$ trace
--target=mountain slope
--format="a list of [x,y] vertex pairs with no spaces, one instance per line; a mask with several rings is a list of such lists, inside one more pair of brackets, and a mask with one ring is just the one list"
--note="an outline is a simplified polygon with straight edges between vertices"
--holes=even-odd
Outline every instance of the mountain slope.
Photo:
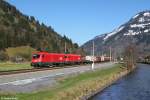
[[45,50],[51,52],[64,52],[64,47],[65,43],[67,44],[67,48],[71,48],[70,50],[71,52],[75,51],[78,47],[78,45],[77,44],[72,42],[70,39],[65,36],[62,36],[60,35],[56,32],[49,26],[49,27],[43,24],[44,23],[40,24],[33,16],[28,16],[23,14],[19,11],[13,6],[6,2],[7,1],[0,0],[0,50],[2,50],[9,47],[26,46],[30,46],[33,48],[40,50]]
[[138,53],[142,55],[146,55],[150,53],[150,11],[144,11],[137,14],[133,17],[126,23],[120,26],[120,27],[109,33],[104,34],[97,36],[93,39],[87,42],[81,47],[89,54],[90,54],[92,45],[92,41],[94,40],[95,44],[95,50],[97,54],[107,54],[109,53],[109,49],[111,46],[113,54],[118,55],[120,55],[127,46],[131,44],[134,45],[135,45],[136,48]]

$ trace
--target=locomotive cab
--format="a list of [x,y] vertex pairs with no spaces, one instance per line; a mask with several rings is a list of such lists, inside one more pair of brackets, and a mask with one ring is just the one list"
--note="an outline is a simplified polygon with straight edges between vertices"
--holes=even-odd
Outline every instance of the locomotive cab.
[[34,54],[32,57],[32,59],[36,59],[40,58],[40,54]]
[[32,58],[31,66],[38,67],[40,67],[42,63],[41,60],[42,62],[42,57],[45,55],[39,54],[34,54],[33,53]]

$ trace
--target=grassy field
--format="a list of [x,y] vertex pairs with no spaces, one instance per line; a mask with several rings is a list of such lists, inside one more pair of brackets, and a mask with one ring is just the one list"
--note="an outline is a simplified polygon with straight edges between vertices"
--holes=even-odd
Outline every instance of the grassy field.
[[21,46],[17,47],[10,47],[6,49],[6,53],[7,53],[9,57],[20,56],[18,55],[23,56],[32,56],[30,55],[34,52],[36,52],[38,51],[34,49],[29,46]]
[[31,67],[29,62],[23,63],[19,63],[5,62],[0,62],[0,71],[7,71],[12,70],[25,69],[30,69],[33,67]]
[[91,93],[93,91],[94,91],[99,88],[104,86],[113,80],[116,75],[122,71],[124,70],[120,67],[122,65],[116,65],[112,68],[102,70],[98,70],[90,72],[83,73],[78,75],[76,75],[66,78],[59,78],[57,79],[58,83],[59,84],[55,86],[57,87],[50,88],[46,90],[41,91],[32,93],[25,93],[11,94],[1,93],[1,97],[14,97],[18,99],[16,100],[78,100],[86,94]]
[[[8,55],[9,59],[14,58],[17,56],[21,57],[26,60],[23,61],[30,61],[31,60],[31,56],[33,52],[37,52],[37,51],[29,46],[21,46],[19,47],[11,47],[6,49],[6,54]],[[21,63],[12,63],[11,60],[7,62],[0,62],[0,71],[16,70],[21,69],[30,69],[33,67],[30,66],[30,62],[23,63],[25,62]]]

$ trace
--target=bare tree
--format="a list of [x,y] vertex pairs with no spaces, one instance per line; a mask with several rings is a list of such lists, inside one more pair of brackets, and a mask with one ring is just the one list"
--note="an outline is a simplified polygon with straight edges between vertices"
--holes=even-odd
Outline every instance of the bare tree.
[[125,66],[126,66],[128,70],[132,70],[136,63],[137,55],[136,46],[131,44],[132,45],[127,46],[125,49],[124,54],[124,58]]

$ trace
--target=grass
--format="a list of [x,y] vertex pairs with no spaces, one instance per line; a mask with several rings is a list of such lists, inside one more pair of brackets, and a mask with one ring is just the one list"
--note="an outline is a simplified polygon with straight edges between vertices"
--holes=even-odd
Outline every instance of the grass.
[[30,57],[33,52],[38,52],[33,48],[32,48],[29,46],[21,46],[17,47],[10,47],[6,49],[6,52],[10,58],[11,57],[22,55],[20,56],[25,55],[30,55]]
[[41,91],[32,93],[24,93],[10,94],[2,93],[1,96],[15,97],[19,100],[78,100],[86,94],[90,93],[95,90],[106,85],[107,84],[112,81],[115,76],[119,74],[118,73],[122,71],[122,67],[121,69],[120,65],[115,65],[114,67],[107,69],[99,70],[88,72],[87,72],[80,74],[72,76],[65,78],[64,77],[56,79],[58,80],[58,85],[52,88],[50,88],[46,90]]
[[12,70],[25,69],[30,69],[33,67],[31,67],[29,62],[23,63],[19,63],[5,62],[1,62],[0,65],[0,71],[8,71]]
[[[14,58],[17,56],[21,57],[25,59],[25,61],[30,61],[32,53],[34,52],[38,52],[33,48],[32,48],[29,46],[20,46],[18,47],[10,47],[6,49],[6,54],[8,54],[9,58],[9,59]],[[31,67],[29,62],[23,63],[19,63],[5,62],[0,62],[0,71],[7,71],[11,70],[26,69],[30,69],[33,67]]]

